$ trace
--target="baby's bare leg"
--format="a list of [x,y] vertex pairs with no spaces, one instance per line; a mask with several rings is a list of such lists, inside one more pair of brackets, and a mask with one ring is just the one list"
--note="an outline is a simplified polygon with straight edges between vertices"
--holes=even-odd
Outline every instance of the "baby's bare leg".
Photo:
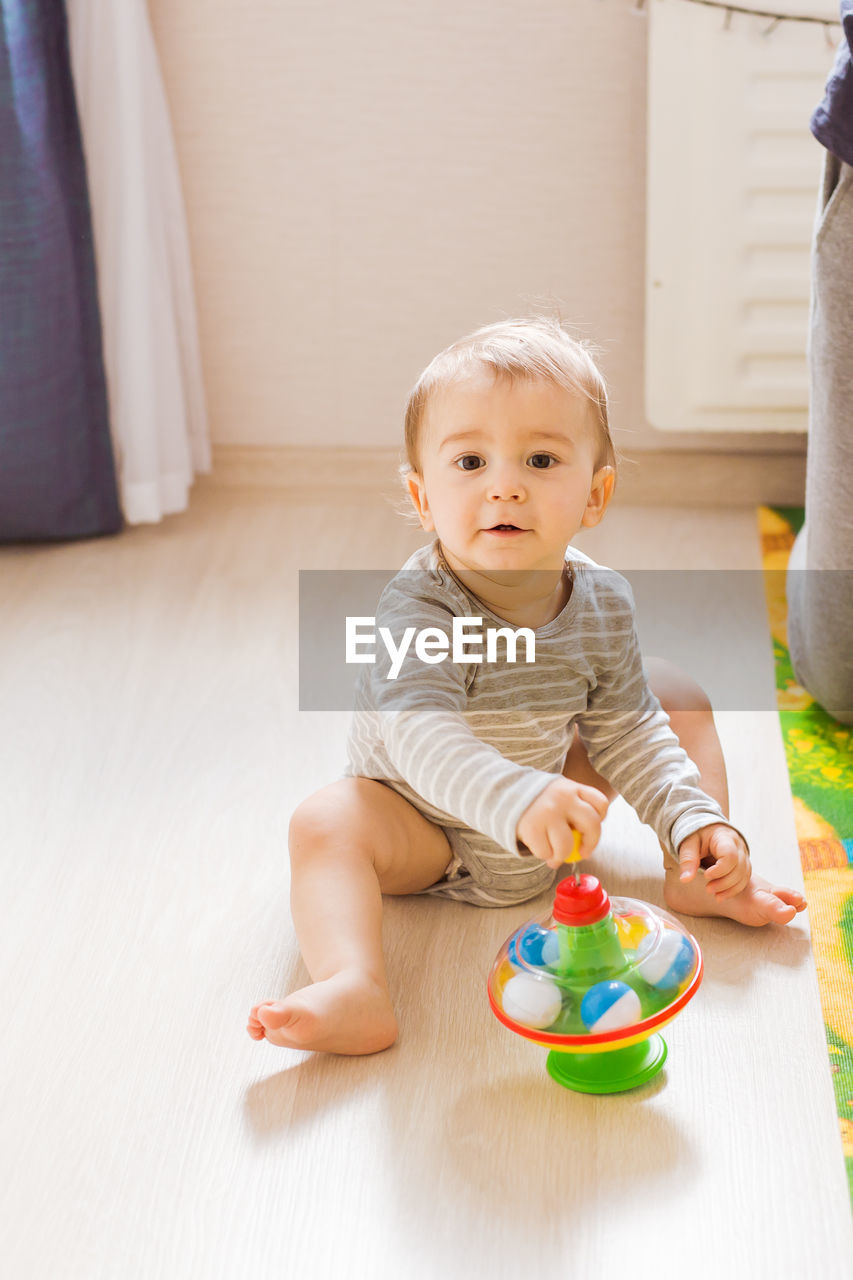
[[648,683],[670,719],[670,725],[687,754],[699,770],[701,788],[716,801],[725,815],[729,817],[729,797],[726,767],[721,744],[717,733],[710,701],[701,686],[675,665],[665,660],[652,657],[645,662]]
[[396,1039],[397,1027],[388,991],[381,943],[382,893],[401,894],[419,891],[439,879],[452,856],[446,836],[393,790],[374,780],[347,778],[328,786],[298,807],[291,822],[290,835],[292,915],[301,951],[313,983],[281,1001],[264,1001],[252,1009],[247,1030],[252,1037],[284,1046],[349,1054],[374,1053],[389,1046]]

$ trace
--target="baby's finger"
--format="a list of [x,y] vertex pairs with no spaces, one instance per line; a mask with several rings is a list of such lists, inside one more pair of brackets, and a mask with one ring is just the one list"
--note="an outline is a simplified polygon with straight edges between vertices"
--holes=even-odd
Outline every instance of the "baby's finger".
[[719,899],[733,896],[744,888],[749,876],[744,877],[744,870],[740,865],[736,865],[726,875],[714,879],[710,879],[710,872],[706,872],[706,888]]
[[563,861],[559,846],[551,836],[558,829],[559,823],[552,818],[550,822],[542,821],[536,824],[533,830],[526,830],[527,846],[534,857],[541,861],[553,869],[559,868]]
[[752,868],[747,859],[739,858],[729,873],[712,882],[712,889],[717,896],[732,897],[744,889],[752,878]]
[[562,866],[564,860],[559,843],[556,838],[556,832],[549,826],[544,830],[540,846],[536,856],[549,867],[555,870]]
[[609,808],[609,802],[606,796],[596,788],[585,784],[578,785],[577,794],[579,798],[594,809],[600,819],[603,820],[607,813]]
[[542,847],[540,852],[535,855],[537,859],[541,861],[550,868],[556,870],[562,865],[562,861],[559,856],[554,854],[550,847]]
[[541,861],[547,861],[552,852],[542,824],[536,824],[532,829],[529,825],[525,828],[524,839],[518,839],[518,849],[521,856],[531,856]]
[[710,853],[719,860],[731,855],[737,858],[747,853],[739,836],[730,828],[720,826],[711,831],[708,844]]
[[739,864],[738,858],[732,854],[728,854],[723,857],[718,857],[717,861],[709,867],[705,869],[705,874],[706,880],[717,880],[730,874]]
[[540,837],[533,852],[535,857],[550,867],[554,869],[558,868],[561,864],[561,859],[552,846],[550,840],[545,837]]
[[678,850],[678,858],[680,866],[680,880],[686,882],[692,880],[695,876],[700,864],[700,840],[698,832],[685,838],[681,843]]
[[704,868],[706,879],[718,882],[729,876],[743,866],[743,860],[735,856],[728,855],[723,858],[719,858],[710,866]]
[[739,895],[746,887],[747,883],[739,883],[726,890],[718,892],[713,891],[716,902],[727,901]]
[[[577,809],[573,815],[572,820],[573,827],[580,835],[581,839],[575,857],[587,857],[591,855],[600,840],[601,832],[601,821],[598,811],[588,805],[584,804]],[[570,846],[569,853],[574,853],[574,832],[568,827]]]
[[[549,825],[547,833],[552,856],[556,861],[549,861],[549,865],[560,866],[569,861],[576,861],[583,844],[583,838],[580,829],[572,826],[563,818]],[[580,847],[578,847],[578,838],[580,838]]]

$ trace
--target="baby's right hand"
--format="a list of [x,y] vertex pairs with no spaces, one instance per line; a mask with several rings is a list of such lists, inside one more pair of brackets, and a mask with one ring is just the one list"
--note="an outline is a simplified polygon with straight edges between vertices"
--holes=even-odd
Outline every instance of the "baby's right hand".
[[577,856],[589,856],[599,841],[602,821],[608,809],[608,800],[601,792],[594,788],[560,776],[547,786],[524,812],[517,826],[516,834],[519,844],[525,846],[536,857],[554,869],[558,868],[573,854],[574,840],[573,831],[577,830],[582,837]]

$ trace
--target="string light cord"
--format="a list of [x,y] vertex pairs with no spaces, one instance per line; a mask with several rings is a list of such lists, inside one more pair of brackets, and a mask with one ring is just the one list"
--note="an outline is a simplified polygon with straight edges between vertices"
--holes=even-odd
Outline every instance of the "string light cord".
[[[818,25],[823,28],[828,43],[835,45],[837,34],[841,29],[840,19],[832,19],[815,15],[788,13],[779,13],[774,11],[729,3],[725,3],[720,0],[680,0],[680,2],[700,5],[721,10],[725,14],[724,27],[728,29],[733,14],[752,16],[769,20],[769,24],[763,34],[770,35],[782,22],[791,22]],[[644,9],[645,0],[636,0],[636,10]]]

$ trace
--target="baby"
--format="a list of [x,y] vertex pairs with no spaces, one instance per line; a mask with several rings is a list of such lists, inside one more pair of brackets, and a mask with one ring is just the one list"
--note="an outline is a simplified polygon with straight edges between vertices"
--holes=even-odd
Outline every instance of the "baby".
[[[641,664],[629,584],[568,545],[581,528],[598,525],[614,492],[615,466],[603,379],[584,344],[574,341],[556,321],[533,318],[490,325],[454,344],[431,362],[411,393],[406,416],[407,488],[421,524],[435,539],[415,553],[382,594],[375,621],[396,638],[396,659],[377,650],[374,664],[363,667],[348,747],[349,773],[298,806],[290,827],[292,920],[312,983],[283,1000],[256,1004],[247,1024],[250,1036],[284,1046],[349,1054],[368,1054],[391,1046],[397,1035],[381,947],[382,895],[430,893],[485,906],[510,905],[542,893],[574,851],[585,857],[595,849],[609,802],[619,792],[656,831],[665,855],[664,901],[679,913],[725,915],[750,926],[788,922],[807,905],[801,894],[753,878],[745,837],[729,823],[725,767],[709,704],[699,687],[665,663]],[[472,619],[461,658],[449,661],[454,619]],[[504,645],[480,650],[469,644],[477,626],[503,633]],[[402,654],[401,635],[412,625],[426,641]],[[523,641],[533,637],[534,661],[525,660]],[[517,630],[515,653],[506,637]]]

